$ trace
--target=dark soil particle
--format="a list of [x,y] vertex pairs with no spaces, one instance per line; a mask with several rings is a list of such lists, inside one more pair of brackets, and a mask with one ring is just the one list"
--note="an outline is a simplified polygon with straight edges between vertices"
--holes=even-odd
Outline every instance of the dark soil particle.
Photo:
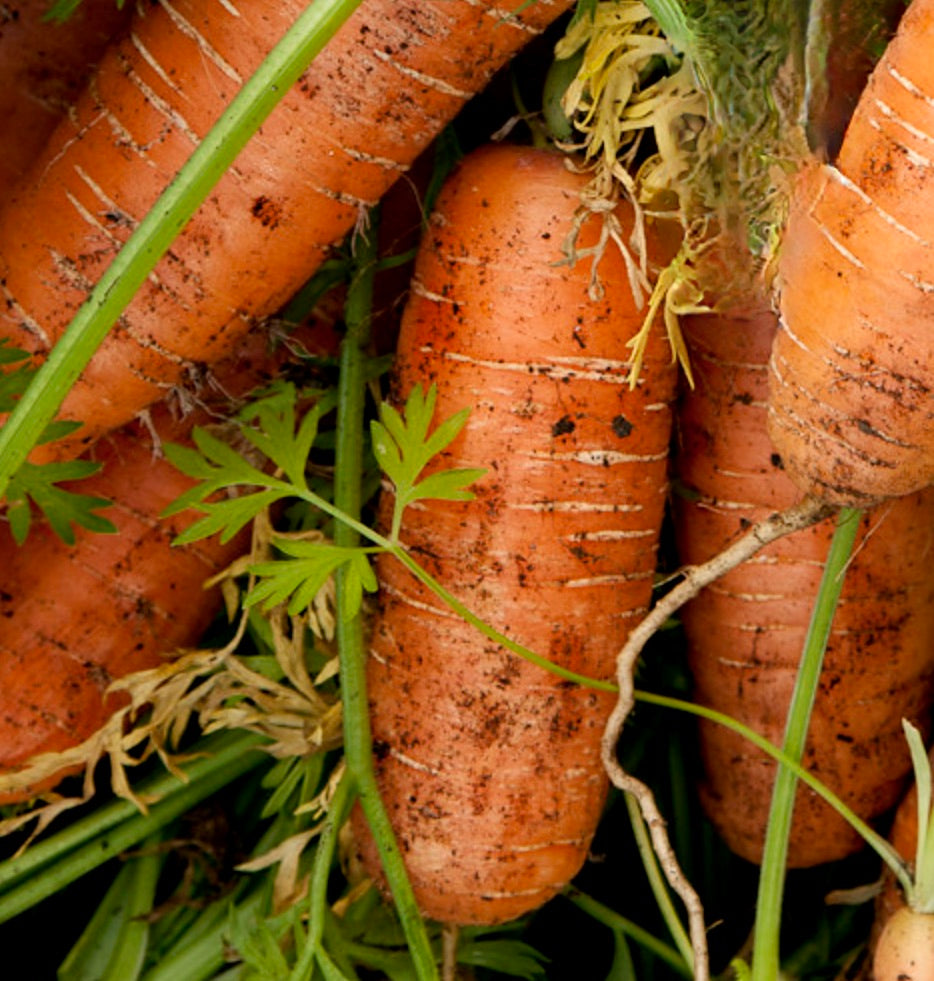
[[552,425],[552,436],[557,437],[575,432],[576,424],[567,414]]

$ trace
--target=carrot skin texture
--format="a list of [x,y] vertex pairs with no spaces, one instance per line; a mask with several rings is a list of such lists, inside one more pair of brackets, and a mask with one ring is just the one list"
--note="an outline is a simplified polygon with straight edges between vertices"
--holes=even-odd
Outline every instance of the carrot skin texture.
[[[804,763],[864,819],[876,817],[895,804],[911,768],[901,725],[902,716],[927,730],[934,697],[934,668],[929,661],[934,635],[934,591],[928,568],[934,545],[934,491],[923,491],[883,505],[865,516],[827,648]],[[784,472],[766,433],[767,360],[777,318],[765,307],[731,315],[683,318],[697,379],[697,390],[684,393],[679,410],[678,480],[692,493],[674,498],[678,552],[685,565],[710,559],[751,523],[800,499],[800,491]],[[682,611],[697,701],[742,720],[780,746],[786,714],[833,524],[826,522],[767,546],[757,558],[727,573]],[[701,790],[704,807],[730,848],[751,862],[760,860],[775,765],[736,734],[706,721],[700,728],[704,777]],[[862,847],[862,839],[811,791],[799,786],[788,861],[796,868],[836,860]]]
[[[366,0],[269,118],[188,225],[123,316],[66,400],[61,415],[86,423],[75,437],[34,453],[33,459],[74,454],[102,433],[125,422],[196,365],[217,361],[260,317],[273,312],[311,275],[330,249],[353,227],[474,92],[530,38],[571,5],[569,0],[535,3],[515,19],[490,4],[451,0],[406,3]],[[71,120],[63,122],[0,220],[0,272],[7,300],[1,331],[13,343],[42,356],[58,338],[104,268],[262,58],[306,5],[297,1],[238,0],[235,5],[181,0],[147,9],[134,20],[129,37],[107,54]]]
[[934,981],[934,914],[925,914],[903,907],[894,914],[883,930],[877,945],[873,961],[873,976],[876,981]]
[[[640,324],[620,256],[610,248],[599,267],[607,294],[602,302],[587,299],[589,261],[557,266],[582,183],[558,154],[501,145],[481,149],[467,158],[445,185],[418,255],[412,293],[403,317],[394,376],[394,396],[401,402],[414,385],[438,385],[437,419],[470,406],[467,426],[432,467],[488,467],[472,502],[424,501],[406,511],[401,534],[408,551],[473,611],[506,634],[568,669],[611,680],[617,652],[649,602],[664,499],[674,369],[666,342],[656,336],[637,390],[629,391],[626,341]],[[432,919],[461,924],[506,922],[544,903],[576,874],[585,859],[607,791],[598,745],[614,696],[570,684],[491,643],[447,608],[391,559],[377,562],[381,588],[367,671],[377,775],[421,909]],[[358,809],[353,818],[361,858],[369,874],[380,880],[377,856]],[[381,502],[383,523],[388,525],[391,497],[387,491]]]
[[0,16],[0,119],[3,129],[3,150],[0,156],[0,186],[4,191],[28,169],[63,115],[81,93],[90,74],[109,43],[128,23],[133,4],[128,2],[120,9],[115,0],[84,0],[65,24],[48,23],[43,19],[50,5],[46,0],[22,0],[14,4],[6,4]]
[[934,81],[928,43],[934,28],[934,1],[914,0],[860,99],[842,144],[836,167],[807,166],[798,179],[780,258],[782,328],[775,341],[770,368],[769,431],[789,474],[801,488],[841,505],[863,507],[879,499],[907,494],[934,483],[934,348],[931,329],[934,307],[930,271],[934,262],[934,175],[930,146],[934,127]]
[[[133,423],[99,443],[94,452],[103,469],[79,483],[81,492],[109,497],[114,505],[105,512],[119,530],[110,536],[76,529],[74,546],[68,547],[45,524],[33,529],[25,546],[17,546],[6,528],[0,540],[3,570],[0,580],[0,771],[14,769],[39,753],[67,749],[91,735],[123,701],[123,695],[104,695],[113,679],[158,665],[176,650],[195,645],[221,606],[219,590],[204,591],[202,583],[250,547],[248,530],[222,545],[216,536],[187,546],[172,547],[171,542],[193,520],[188,513],[160,520],[161,511],[194,483],[163,458],[155,456],[150,433],[141,423]],[[187,442],[194,426],[214,423],[231,395],[242,394],[272,378],[283,356],[269,354],[264,336],[257,332],[236,356],[219,365],[216,377],[226,395],[208,401],[212,411],[199,409],[179,418],[164,402],[151,410],[152,426],[162,441]],[[302,335],[312,350],[320,337],[333,355],[337,339],[326,324]],[[1,797],[3,803],[21,799],[29,794]],[[31,790],[37,792],[55,784],[55,780]]]

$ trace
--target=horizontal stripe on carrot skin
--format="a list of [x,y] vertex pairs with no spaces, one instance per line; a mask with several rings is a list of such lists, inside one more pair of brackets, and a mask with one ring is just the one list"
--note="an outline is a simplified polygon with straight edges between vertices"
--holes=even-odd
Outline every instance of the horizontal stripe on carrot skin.
[[[586,177],[569,172],[561,155],[501,145],[468,156],[441,193],[416,261],[416,283],[404,315],[392,388],[399,403],[414,385],[437,384],[439,419],[469,406],[467,426],[431,467],[487,467],[471,502],[423,501],[406,511],[400,535],[408,552],[472,611],[511,638],[567,669],[605,680],[613,676],[618,649],[649,604],[666,489],[666,460],[675,369],[661,331],[654,333],[641,381],[630,391],[627,341],[639,328],[643,314],[634,304],[623,260],[612,245],[598,267],[607,293],[602,301],[589,298],[590,263],[558,264]],[[508,921],[542,904],[575,875],[583,863],[606,796],[607,781],[600,759],[600,739],[614,699],[610,693],[581,689],[508,652],[443,608],[441,601],[393,560],[383,556],[376,562],[381,588],[370,648],[368,679],[377,776],[419,904],[431,918],[462,924]],[[358,812],[353,824],[367,871],[380,880],[376,851]],[[380,516],[388,523],[393,495],[383,492]],[[589,242],[600,219],[594,217],[583,233]]]
[[[34,460],[73,454],[159,397],[187,371],[220,359],[259,318],[274,311],[307,279],[323,259],[471,96],[526,42],[570,6],[570,0],[534,3],[515,16],[493,4],[454,0],[407,3],[366,0],[243,151],[151,276],[66,400],[63,415],[86,423],[75,436],[35,452]],[[271,4],[255,0],[206,5],[190,0],[165,1],[140,9],[128,37],[108,54],[71,118],[63,123],[0,219],[0,274],[9,303],[0,313],[0,335],[41,357],[54,344],[100,274],[247,78],[306,5],[295,0]]]

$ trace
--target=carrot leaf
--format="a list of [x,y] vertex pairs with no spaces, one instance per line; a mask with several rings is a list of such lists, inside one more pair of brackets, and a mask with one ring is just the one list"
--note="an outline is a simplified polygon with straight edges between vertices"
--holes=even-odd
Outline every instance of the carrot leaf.
[[364,550],[356,547],[345,547],[319,541],[274,539],[276,547],[291,558],[252,564],[250,570],[262,580],[247,596],[243,604],[248,607],[262,602],[264,611],[288,599],[288,611],[292,616],[303,612],[332,575],[343,568],[345,589],[340,614],[345,619],[351,618],[359,610],[364,590],[375,593],[377,581]]
[[243,425],[241,429],[243,436],[281,470],[296,487],[305,488],[305,470],[309,454],[318,434],[318,424],[322,415],[334,407],[333,394],[323,394],[296,424],[298,394],[291,382],[278,385],[267,395],[249,404],[240,416],[242,423],[255,422],[255,425]]
[[112,521],[95,512],[111,504],[106,498],[83,494],[58,486],[59,482],[77,480],[89,476],[99,470],[99,464],[84,460],[37,465],[26,461],[11,479],[7,493],[7,515],[13,536],[18,545],[24,544],[32,525],[33,505],[43,514],[56,534],[69,546],[75,543],[74,525],[94,532],[113,533],[117,530]]
[[205,516],[195,522],[176,537],[173,544],[181,545],[200,540],[218,533],[222,543],[230,540],[262,511],[275,503],[287,495],[278,489],[266,489],[257,493],[194,505],[197,508],[206,512]]
[[421,481],[417,479],[430,460],[444,450],[458,435],[467,421],[469,409],[464,409],[440,423],[429,433],[436,402],[436,389],[432,385],[425,394],[419,386],[415,386],[407,399],[404,416],[388,403],[383,403],[379,410],[380,419],[371,421],[371,436],[374,454],[380,467],[393,483],[396,497],[390,539],[396,542],[404,508],[418,500],[427,498],[468,501],[474,496],[466,488],[485,474],[484,468],[463,468],[436,471]]

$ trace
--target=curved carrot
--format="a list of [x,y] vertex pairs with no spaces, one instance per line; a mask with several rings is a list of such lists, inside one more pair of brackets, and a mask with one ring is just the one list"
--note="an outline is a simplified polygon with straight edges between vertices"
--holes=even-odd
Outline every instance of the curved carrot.
[[[570,229],[585,178],[569,171],[559,154],[500,145],[469,155],[443,189],[418,255],[411,297],[404,314],[394,376],[394,395],[402,400],[414,385],[436,384],[441,418],[469,406],[467,426],[438,460],[438,467],[489,467],[471,502],[425,501],[407,509],[402,526],[403,544],[445,586],[490,624],[566,668],[605,680],[613,676],[616,652],[649,603],[662,513],[674,367],[665,341],[655,340],[636,389],[630,392],[627,342],[641,323],[620,253],[611,245],[598,267],[607,293],[600,302],[588,298],[590,263],[562,264],[561,244]],[[584,861],[605,799],[607,780],[600,761],[600,737],[614,700],[608,693],[582,689],[496,646],[462,621],[390,559],[378,562],[381,592],[373,629],[368,674],[377,775],[420,907],[431,918],[459,924],[505,922],[544,903],[575,875]],[[365,868],[379,879],[375,849],[358,811],[353,819]],[[584,226],[584,244],[593,243],[599,218]],[[383,524],[388,522],[390,494],[381,501]]]
[[862,507],[878,499],[910,493],[934,482],[934,351],[931,327],[934,310],[934,79],[929,40],[934,29],[934,0],[914,0],[858,102],[842,145],[836,167],[808,166],[798,180],[780,257],[782,327],[772,353],[769,431],[789,474],[804,489],[839,504]]
[[[35,451],[34,460],[76,452],[159,397],[190,370],[219,359],[262,316],[272,312],[292,294],[455,113],[516,50],[570,5],[570,0],[540,0],[513,17],[510,6],[454,0],[408,3],[366,0],[243,151],[138,294],[66,400],[62,415],[85,423],[74,437]],[[298,0],[201,3],[194,0],[165,0],[140,10],[126,39],[109,52],[70,120],[64,122],[0,218],[0,278],[3,282],[2,336],[41,357],[57,339],[94,282],[235,93],[306,4]]]
[[[215,536],[191,546],[173,547],[172,542],[191,518],[159,519],[160,513],[193,483],[153,449],[152,432],[162,441],[184,442],[194,426],[215,422],[233,395],[242,394],[273,377],[284,357],[268,352],[265,336],[257,332],[236,356],[217,366],[213,395],[205,393],[206,406],[181,415],[164,403],[152,408],[150,428],[136,422],[98,444],[95,451],[103,469],[81,482],[82,490],[106,496],[114,503],[107,513],[117,527],[116,534],[104,535],[77,529],[75,546],[66,546],[47,525],[34,529],[27,547],[19,548],[5,529],[0,540],[3,568],[0,577],[0,768],[8,771],[40,753],[62,750],[78,744],[102,725],[124,696],[104,695],[110,682],[131,672],[155,666],[175,650],[196,643],[216,613],[221,599],[218,589],[205,594],[201,583],[249,548],[243,534],[222,545]],[[337,340],[326,324],[300,336],[334,354]],[[32,793],[55,784],[53,779]]]
[[[869,820],[894,805],[911,767],[901,725],[904,716],[927,729],[934,700],[934,670],[929,659],[934,637],[934,587],[928,569],[934,544],[934,490],[884,504],[865,516],[828,643],[804,763],[862,817]],[[709,559],[752,523],[799,500],[801,493],[783,471],[766,430],[767,361],[777,322],[767,305],[743,311],[683,318],[698,386],[684,396],[679,411],[678,478],[686,492],[675,499],[677,538],[681,560],[689,565]],[[730,571],[683,610],[697,701],[739,719],[780,745],[787,710],[819,580],[832,533],[830,521],[768,545],[757,557]],[[760,858],[775,769],[773,763],[734,733],[702,723],[703,799],[708,813],[733,851],[754,862]],[[810,791],[799,787],[789,851],[789,865],[806,866],[837,859],[861,847],[862,839]]]
[[50,23],[44,18],[50,6],[49,0],[24,0],[0,8],[0,123],[2,127],[3,147],[0,157],[0,187],[5,197],[10,186],[28,169],[61,118],[78,97],[94,67],[110,42],[127,24],[133,4],[128,3],[119,8],[115,0],[84,0],[65,24]]

